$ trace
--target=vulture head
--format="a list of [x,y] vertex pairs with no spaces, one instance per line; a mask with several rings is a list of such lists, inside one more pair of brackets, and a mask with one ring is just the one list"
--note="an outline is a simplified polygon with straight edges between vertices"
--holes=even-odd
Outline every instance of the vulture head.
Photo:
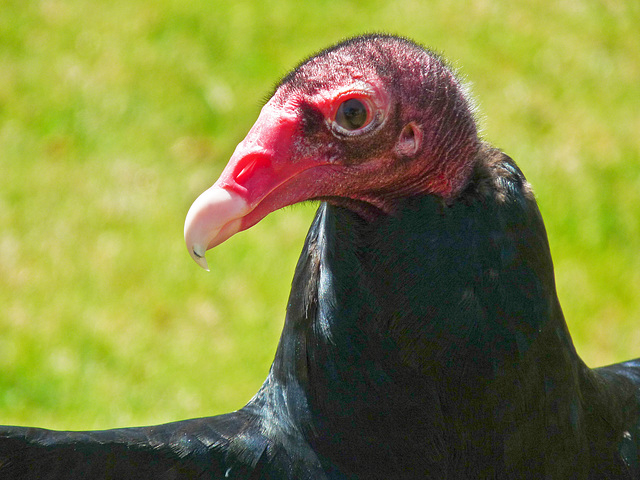
[[239,144],[219,179],[194,202],[187,215],[185,226],[185,238],[190,254],[199,265],[206,269],[205,251],[223,242],[236,233],[254,225],[272,211],[306,200],[321,200],[351,209],[367,220],[393,212],[397,198],[429,193],[446,199],[454,198],[468,183],[479,144],[472,106],[466,96],[464,87],[439,56],[406,39],[384,35],[369,35],[348,40],[322,51],[303,62],[280,82],[245,139]]

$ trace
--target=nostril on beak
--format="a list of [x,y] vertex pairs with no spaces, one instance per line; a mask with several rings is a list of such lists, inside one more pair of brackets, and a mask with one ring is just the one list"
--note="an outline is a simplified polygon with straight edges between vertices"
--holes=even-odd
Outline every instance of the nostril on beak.
[[246,156],[244,161],[240,162],[238,166],[238,173],[234,175],[234,179],[237,184],[243,186],[248,179],[252,177],[256,170],[262,168],[269,167],[271,163],[270,159],[270,155],[264,154],[255,154]]

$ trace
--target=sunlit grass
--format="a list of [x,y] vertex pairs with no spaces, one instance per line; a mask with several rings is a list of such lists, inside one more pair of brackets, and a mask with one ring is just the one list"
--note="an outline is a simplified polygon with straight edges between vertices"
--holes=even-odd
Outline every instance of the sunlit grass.
[[405,34],[444,53],[470,82],[479,104],[484,137],[516,159],[534,186],[549,232],[561,301],[579,352],[591,366],[640,356],[640,67],[639,8],[632,2],[547,1],[533,2],[355,2],[218,2],[49,0],[28,2],[12,0],[0,4],[0,422],[63,428],[99,428],[160,422],[230,411],[243,405],[257,390],[270,367],[283,319],[291,277],[314,206],[306,205],[276,213],[210,254],[211,274],[204,274],[189,258],[182,242],[183,216],[196,195],[211,184],[256,117],[262,101],[280,77],[301,59],[343,37],[372,30]]

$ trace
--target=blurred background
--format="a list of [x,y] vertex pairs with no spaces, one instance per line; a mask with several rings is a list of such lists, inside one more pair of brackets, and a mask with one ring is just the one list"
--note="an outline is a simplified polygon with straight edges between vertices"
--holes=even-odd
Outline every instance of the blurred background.
[[306,56],[345,37],[379,30],[408,36],[445,54],[469,81],[480,108],[483,137],[515,158],[533,185],[549,232],[560,298],[578,351],[591,367],[640,356],[640,4],[623,0],[427,1],[282,1],[82,0],[3,0],[0,4],[0,424],[20,424],[62,429],[97,429],[165,422],[235,410],[251,398],[266,376],[277,345],[295,263],[316,205],[295,206],[275,214],[208,254],[211,273],[203,272],[188,256],[182,237],[185,212],[199,193],[214,182],[235,147],[253,123],[266,96],[285,73]]

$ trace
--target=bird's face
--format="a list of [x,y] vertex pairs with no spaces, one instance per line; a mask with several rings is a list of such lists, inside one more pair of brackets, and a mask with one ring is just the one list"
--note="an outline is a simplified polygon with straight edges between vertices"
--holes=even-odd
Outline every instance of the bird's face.
[[[433,157],[441,144],[433,141],[435,132],[447,133],[434,111],[450,104],[442,98],[424,105],[424,72],[408,58],[396,60],[378,47],[362,52],[372,45],[361,44],[359,49],[347,46],[326,51],[304,63],[284,79],[262,110],[255,124],[236,149],[219,179],[194,202],[187,215],[185,226],[185,239],[190,253],[196,262],[206,269],[205,251],[223,242],[231,236],[254,225],[272,211],[301,201],[319,199],[350,208],[367,219],[393,211],[394,199],[412,194],[429,193],[447,196],[455,187],[450,180],[450,172],[459,161],[445,168],[438,168],[440,159]],[[416,93],[402,77],[413,72],[419,98],[415,102]],[[421,50],[427,60],[433,58]]]

